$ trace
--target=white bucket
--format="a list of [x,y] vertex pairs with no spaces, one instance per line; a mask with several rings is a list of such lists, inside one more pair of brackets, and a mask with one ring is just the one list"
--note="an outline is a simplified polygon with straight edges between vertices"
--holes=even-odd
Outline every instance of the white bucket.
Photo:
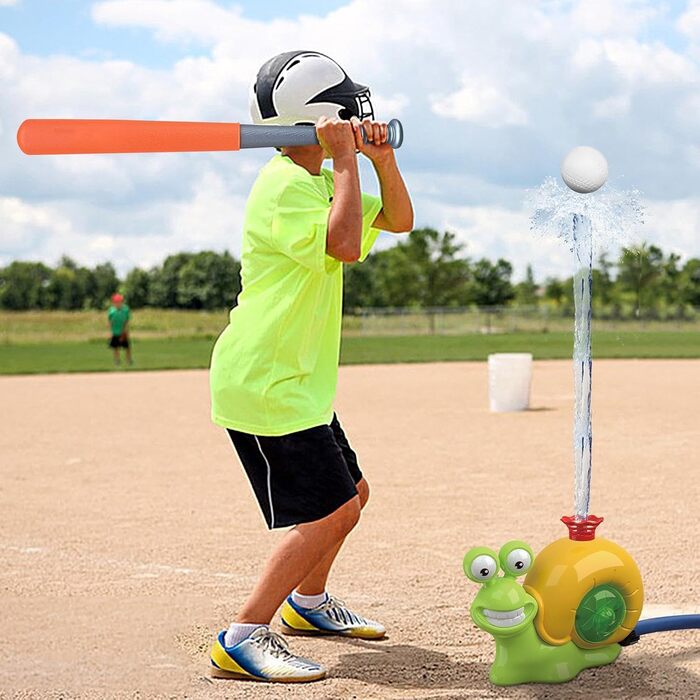
[[488,355],[490,411],[495,412],[503,412],[522,411],[529,409],[530,390],[532,374],[532,355],[528,353],[500,353]]

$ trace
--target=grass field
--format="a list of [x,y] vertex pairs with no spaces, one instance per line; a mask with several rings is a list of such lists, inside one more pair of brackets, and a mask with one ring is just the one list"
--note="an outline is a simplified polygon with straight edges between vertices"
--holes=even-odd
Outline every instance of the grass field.
[[[573,319],[567,315],[551,314],[545,309],[534,310],[530,309],[508,308],[490,311],[471,309],[446,309],[439,312],[396,310],[369,310],[363,315],[344,315],[343,330],[345,336],[403,336],[446,335],[461,336],[473,334],[500,335],[511,333],[567,333],[572,329]],[[0,345],[53,344],[59,342],[103,342],[107,332],[107,322],[103,311],[87,310],[83,311],[39,311],[17,312],[0,311]],[[228,322],[228,310],[206,311],[146,308],[134,312],[131,328],[139,340],[158,339],[215,339]],[[700,333],[700,308],[692,318],[676,320],[611,320],[593,319],[594,332],[644,332],[665,334],[671,331],[677,332]]]
[[[552,333],[472,334],[466,335],[348,336],[343,339],[341,358],[342,364],[359,364],[475,360],[483,360],[492,352],[531,352],[536,359],[562,359],[571,357],[572,333]],[[0,374],[27,374],[115,370],[105,338],[96,341],[6,344],[0,346]],[[599,331],[593,336],[593,350],[595,358],[700,358],[700,331],[622,332]],[[213,341],[211,337],[189,338],[137,338],[134,342],[135,370],[202,368],[208,367]]]

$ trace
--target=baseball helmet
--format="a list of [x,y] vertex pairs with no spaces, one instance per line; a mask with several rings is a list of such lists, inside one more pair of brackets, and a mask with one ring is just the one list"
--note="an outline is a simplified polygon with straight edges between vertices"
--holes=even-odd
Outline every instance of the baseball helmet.
[[347,120],[354,116],[360,119],[373,118],[374,114],[368,87],[354,82],[334,60],[319,52],[311,51],[289,51],[269,59],[260,69],[250,92],[250,108],[252,120],[256,124],[286,125],[315,124],[319,116],[334,117]]

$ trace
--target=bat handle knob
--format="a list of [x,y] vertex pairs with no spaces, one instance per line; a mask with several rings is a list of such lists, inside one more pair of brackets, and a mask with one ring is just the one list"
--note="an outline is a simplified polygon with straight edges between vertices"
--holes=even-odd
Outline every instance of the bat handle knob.
[[397,149],[401,147],[404,137],[404,131],[401,122],[397,119],[392,119],[388,124],[388,135],[387,142],[392,148]]

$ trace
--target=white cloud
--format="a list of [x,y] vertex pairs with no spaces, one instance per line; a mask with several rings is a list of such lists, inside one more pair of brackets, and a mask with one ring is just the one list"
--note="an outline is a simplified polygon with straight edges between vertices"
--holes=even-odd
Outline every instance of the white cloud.
[[[238,237],[233,235],[239,231],[242,224],[245,205],[245,196],[232,194],[222,176],[212,171],[206,171],[195,184],[192,197],[184,202],[174,205],[170,213],[170,229],[174,237],[182,242],[183,247],[197,246],[200,241],[207,246],[220,250],[232,248]],[[240,247],[235,245],[236,253],[240,253]]]
[[55,208],[48,205],[34,205],[23,201],[16,197],[0,197],[0,230],[2,234],[0,238],[0,260],[6,263],[19,256],[35,254],[42,241],[47,238],[52,237],[62,238],[72,234],[72,225],[69,219],[62,215]]
[[0,80],[9,80],[15,77],[16,73],[16,66],[19,55],[19,50],[15,41],[7,35],[0,32]]
[[661,9],[643,1],[629,0],[578,0],[574,7],[572,14],[572,20],[580,31],[587,34],[600,35],[610,34],[614,35],[635,34],[645,25],[660,14]]
[[700,38],[700,0],[689,0],[686,11],[680,16],[677,22],[677,26],[680,31],[692,39],[696,39]]
[[605,67],[613,70],[616,75],[627,83],[637,84],[650,83],[654,84],[689,83],[697,81],[698,71],[694,62],[663,45],[658,43],[644,44],[633,38],[596,40],[591,38],[586,38],[579,43],[572,57],[573,66],[582,71],[589,71],[596,68]]
[[700,257],[700,250],[698,246],[700,239],[700,198],[694,197],[684,199],[665,201],[658,201],[648,200],[644,203],[645,209],[645,219],[644,236],[639,237],[651,240],[665,250],[675,252],[686,258],[690,256]]
[[434,97],[432,105],[434,112],[438,115],[493,128],[512,125],[523,125],[527,123],[527,115],[525,111],[508,97],[500,92],[497,87],[479,78],[464,78],[461,89],[454,93],[443,97]]
[[[55,261],[64,251],[87,263],[112,258],[120,268],[155,264],[171,251],[207,248],[240,250],[240,225],[246,193],[268,152],[29,158],[18,153],[13,133],[23,118],[56,116],[243,121],[247,118],[247,88],[260,64],[276,52],[310,46],[334,56],[355,80],[370,85],[379,118],[401,116],[407,134],[399,159],[415,199],[417,222],[458,230],[474,255],[507,256],[520,272],[531,261],[539,275],[568,272],[568,252],[556,242],[533,241],[522,202],[525,190],[557,171],[561,155],[573,145],[590,142],[606,152],[613,175],[626,175],[625,186],[638,186],[650,200],[650,216],[643,235],[665,247],[700,255],[700,238],[693,233],[700,201],[696,189],[700,168],[700,139],[697,128],[699,56],[649,38],[662,6],[651,0],[581,0],[570,2],[487,0],[459,3],[446,0],[407,0],[399,13],[394,0],[355,0],[325,15],[263,21],[247,18],[237,6],[205,0],[106,0],[93,5],[93,20],[117,33],[122,28],[144,28],[156,41],[178,43],[188,55],[167,68],[151,69],[130,61],[70,56],[38,57],[22,53],[13,38],[0,33],[0,197],[0,230],[3,260],[20,257]],[[692,16],[700,14],[700,2],[692,2],[679,27],[694,38]]]
[[595,102],[593,106],[593,112],[594,116],[600,119],[613,119],[625,115],[629,111],[631,104],[631,99],[629,94],[619,94]]
[[149,0],[145,3],[141,0],[110,0],[95,3],[92,8],[92,18],[99,24],[116,27],[135,26],[148,28],[154,31],[156,37],[161,41],[194,40],[211,43],[225,39],[228,33],[236,30],[238,22],[243,22],[240,10],[235,7],[228,10],[209,0]]
[[4,6],[4,7],[16,5],[19,3],[19,0],[0,0],[0,6]]

